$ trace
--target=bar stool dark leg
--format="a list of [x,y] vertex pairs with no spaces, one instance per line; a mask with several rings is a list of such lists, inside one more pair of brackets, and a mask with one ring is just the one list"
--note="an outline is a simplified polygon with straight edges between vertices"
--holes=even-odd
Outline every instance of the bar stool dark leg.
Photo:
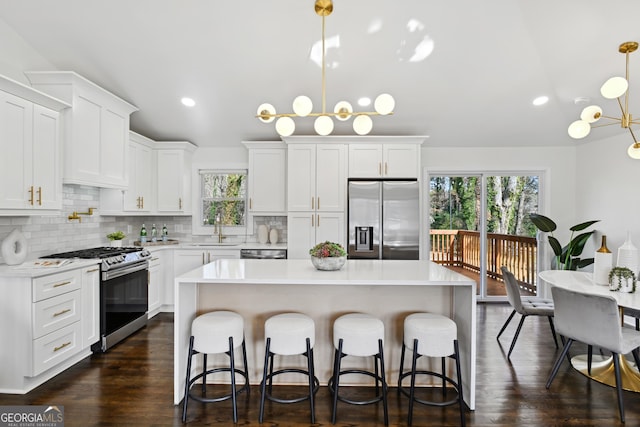
[[[249,379],[248,366],[247,356],[246,347],[244,336],[243,337],[242,348],[244,369],[246,377],[246,382],[249,383]],[[251,387],[247,387],[246,392],[248,397],[250,395],[250,391]]]
[[261,395],[259,415],[259,423],[263,423],[264,406],[266,390],[267,376],[268,369],[269,365],[270,355],[270,343],[271,339],[268,337],[266,341],[265,356],[263,372],[263,379],[260,385],[261,387]]
[[332,420],[332,424],[336,424],[337,413],[338,395],[339,386],[340,370],[342,354],[343,339],[340,339],[338,348],[335,352],[334,376],[333,379],[333,399]]
[[194,337],[191,335],[189,346],[187,368],[186,373],[185,386],[185,390],[183,404],[182,423],[186,422],[187,407],[188,403],[189,393],[189,385],[190,379],[191,367],[193,352]]
[[443,357],[441,359],[441,368],[443,377],[442,380],[442,396],[445,397],[446,395],[446,382],[445,378],[446,374],[446,359],[447,358]]
[[457,383],[458,381],[457,388],[460,408],[461,424],[462,427],[465,427],[466,423],[465,410],[465,403],[463,397],[463,391],[461,375],[460,364],[460,358],[458,341],[457,338],[454,342],[455,358],[457,377]]
[[418,340],[414,338],[413,349],[412,361],[411,376],[410,393],[409,400],[409,409],[407,422],[408,426],[412,426],[412,419],[415,396],[416,367],[418,355],[417,351],[418,347]]
[[309,373],[309,396],[311,416],[311,423],[315,425],[314,385],[314,380],[315,376],[314,373],[314,369],[313,350],[311,347],[310,338],[306,338],[307,358],[307,369]]
[[382,386],[382,395],[384,418],[384,422],[385,426],[388,426],[388,415],[387,392],[388,390],[384,365],[383,342],[379,338],[378,342],[379,350],[380,375]]
[[236,424],[238,420],[237,405],[237,397],[235,377],[235,360],[233,341],[233,337],[229,336],[229,356],[230,360],[231,392],[232,406],[233,420]]
[[397,393],[399,397],[401,393],[401,384],[404,372],[404,367],[405,351],[406,347],[404,344],[404,338],[403,336],[401,354],[399,373],[398,382]]

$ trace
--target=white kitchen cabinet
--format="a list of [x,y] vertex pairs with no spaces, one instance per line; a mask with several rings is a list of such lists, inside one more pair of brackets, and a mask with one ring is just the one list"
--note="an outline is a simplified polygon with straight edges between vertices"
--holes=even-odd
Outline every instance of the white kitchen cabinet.
[[280,142],[242,142],[248,148],[249,160],[248,181],[249,213],[257,215],[285,215],[287,210],[286,201],[286,171],[287,167],[286,158],[287,153],[284,143]]
[[419,178],[419,173],[420,155],[419,144],[411,143],[387,143],[381,144],[369,143],[354,143],[349,145],[349,178]]
[[155,199],[152,186],[152,180],[155,171],[153,150],[155,141],[131,131],[128,146],[128,170],[129,182],[126,190],[105,188],[100,189],[100,210],[102,215],[116,215],[149,214],[155,209]]
[[347,182],[346,177],[347,155],[346,144],[288,144],[287,191],[288,211],[342,212],[345,210]]
[[340,243],[344,246],[346,241],[345,224],[345,214],[340,212],[289,212],[287,218],[288,228],[287,259],[305,259],[309,257],[309,250],[318,243],[328,241]]
[[191,169],[193,153],[197,147],[190,143],[181,141],[173,142],[161,141],[163,142],[156,142],[156,161],[157,173],[156,178],[157,186],[156,201],[158,214],[165,215],[169,214],[178,215],[190,215],[192,210],[191,203]]
[[68,71],[32,71],[24,72],[33,87],[69,103],[73,107],[64,112],[64,162],[63,182],[100,187],[125,189],[128,184],[128,149],[130,116],[137,108],[79,75]]
[[82,291],[82,331],[83,347],[86,348],[99,341],[100,337],[100,269],[98,265],[94,265],[82,269],[81,275]]
[[0,182],[12,184],[0,185],[0,215],[13,215],[54,214],[61,209],[62,202],[61,149],[61,127],[58,112],[69,106],[65,103],[13,81],[0,76],[0,150],[3,154],[0,160]]
[[225,249],[201,247],[194,246],[193,248],[188,248],[178,249],[174,251],[173,266],[173,276],[171,279],[171,299],[170,304],[173,304],[174,298],[173,293],[174,285],[174,278],[196,268],[214,261],[217,259],[240,259],[240,249]]
[[164,294],[164,282],[165,278],[164,271],[164,259],[165,255],[163,251],[151,251],[151,257],[149,261],[149,277],[148,300],[148,318],[151,318],[159,312],[162,304],[162,297]]
[[6,351],[0,352],[0,393],[26,393],[91,354],[90,343],[97,341],[99,320],[98,314],[99,288],[98,265],[80,261],[77,268],[63,271],[55,270],[45,270],[36,278],[18,271],[16,276],[3,275],[0,279],[0,294],[6,296],[0,299],[0,342],[5,343]]

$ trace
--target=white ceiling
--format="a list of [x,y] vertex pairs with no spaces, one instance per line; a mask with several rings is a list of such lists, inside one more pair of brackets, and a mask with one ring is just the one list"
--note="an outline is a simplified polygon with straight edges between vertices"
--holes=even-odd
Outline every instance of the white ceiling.
[[[575,97],[586,97],[602,105],[607,115],[619,115],[618,103],[601,98],[599,88],[608,77],[624,74],[624,56],[616,51],[621,42],[640,39],[640,0],[485,0],[397,0],[334,0],[334,13],[326,18],[326,39],[339,35],[340,47],[327,49],[326,92],[328,110],[340,99],[356,104],[357,98],[388,92],[396,98],[395,114],[374,119],[372,135],[429,135],[428,146],[532,146],[580,144],[567,136],[567,124],[576,119],[584,105],[574,105]],[[189,140],[199,146],[235,146],[242,140],[277,140],[273,124],[263,124],[254,118],[258,104],[270,101],[279,112],[291,112],[291,101],[302,93],[312,98],[316,111],[321,109],[321,67],[309,59],[311,46],[321,38],[321,18],[314,13],[314,0],[228,0],[92,0],[0,0],[0,17],[57,69],[75,71],[140,108],[131,117],[131,129],[156,140]],[[631,112],[640,110],[640,83],[640,51],[631,56]],[[433,41],[433,52],[420,62],[409,61],[419,43]],[[593,130],[588,141],[626,131],[616,126]],[[296,134],[313,134],[312,119],[296,119]],[[549,104],[535,108],[530,102],[539,95],[549,95]],[[350,123],[337,125],[334,134],[353,135]],[[182,96],[194,97],[198,105],[189,109],[179,103]]]

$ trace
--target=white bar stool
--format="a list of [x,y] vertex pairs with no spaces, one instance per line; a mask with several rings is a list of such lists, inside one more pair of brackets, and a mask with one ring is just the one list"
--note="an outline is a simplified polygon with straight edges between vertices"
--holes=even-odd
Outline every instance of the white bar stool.
[[[413,407],[414,402],[434,406],[446,406],[458,403],[460,407],[461,426],[465,426],[465,416],[463,394],[461,384],[460,360],[457,336],[457,326],[454,321],[447,317],[432,313],[415,313],[406,317],[404,323],[404,333],[403,346],[401,354],[400,371],[398,382],[398,391],[409,397],[408,425],[412,425]],[[446,382],[452,385],[457,394],[455,398],[447,401],[429,401],[417,398],[415,394],[416,375],[431,375],[442,379],[442,387],[443,399],[446,395]],[[420,370],[416,368],[417,360],[420,356],[435,357],[441,357],[442,373],[437,373],[432,371]],[[446,357],[454,358],[456,367],[457,382],[446,376]],[[404,372],[404,358],[406,349],[413,352],[411,371]],[[408,376],[412,377],[409,392],[402,385],[403,379]]]
[[[333,330],[333,340],[335,349],[333,374],[329,382],[328,387],[333,396],[332,423],[336,424],[338,401],[358,405],[365,405],[383,401],[384,424],[388,426],[387,385],[385,376],[383,346],[384,338],[384,323],[379,319],[364,313],[350,313],[342,316],[335,320]],[[339,395],[340,375],[357,374],[370,376],[375,379],[375,396],[369,400],[353,400]],[[347,356],[368,357],[374,357],[374,372],[357,369],[351,369],[341,370],[341,359]]]
[[[237,424],[237,394],[244,391],[250,392],[245,341],[244,336],[244,324],[242,316],[234,312],[228,311],[214,311],[199,316],[192,322],[188,356],[182,417],[182,421],[186,422],[188,400],[192,399],[203,403],[217,402],[232,399],[233,413],[233,421]],[[206,376],[217,372],[230,372],[231,390],[229,394],[216,397],[206,397]],[[230,366],[207,369],[207,355],[224,353],[229,356]],[[203,365],[202,372],[191,378],[191,370],[192,356],[203,353]],[[234,350],[240,346],[242,347],[244,370],[235,368]],[[202,377],[202,388],[201,395],[192,394],[191,386]],[[244,384],[238,390],[236,386],[236,373],[244,378]]]
[[[297,403],[309,399],[311,424],[315,424],[315,409],[314,396],[319,388],[319,382],[314,373],[314,363],[313,348],[315,341],[315,323],[310,317],[299,313],[285,313],[270,317],[265,323],[265,338],[266,342],[263,378],[261,382],[261,395],[259,415],[259,422],[263,423],[265,399],[279,403]],[[272,387],[273,377],[286,373],[299,373],[308,376],[308,394],[296,398],[286,399],[275,397],[272,393]],[[304,355],[307,359],[307,369],[295,368],[280,369],[274,372],[274,355],[286,356],[291,355]]]

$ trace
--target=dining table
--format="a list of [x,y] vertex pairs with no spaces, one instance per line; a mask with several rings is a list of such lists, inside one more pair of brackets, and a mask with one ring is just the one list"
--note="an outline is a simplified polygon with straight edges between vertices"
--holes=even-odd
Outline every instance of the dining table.
[[[624,323],[624,309],[631,309],[640,310],[640,292],[631,292],[611,291],[608,285],[596,284],[593,279],[593,273],[588,272],[565,270],[548,270],[538,273],[539,278],[550,285],[590,294],[611,296],[615,299],[618,305],[621,317],[621,327]],[[614,387],[616,386],[614,366],[612,355],[598,354],[593,354],[591,372],[588,371],[587,354],[574,355],[571,359],[572,366],[582,374],[598,382]],[[633,360],[629,360],[625,355],[619,355],[620,361],[620,371],[623,389],[629,391],[640,393],[640,373]]]

